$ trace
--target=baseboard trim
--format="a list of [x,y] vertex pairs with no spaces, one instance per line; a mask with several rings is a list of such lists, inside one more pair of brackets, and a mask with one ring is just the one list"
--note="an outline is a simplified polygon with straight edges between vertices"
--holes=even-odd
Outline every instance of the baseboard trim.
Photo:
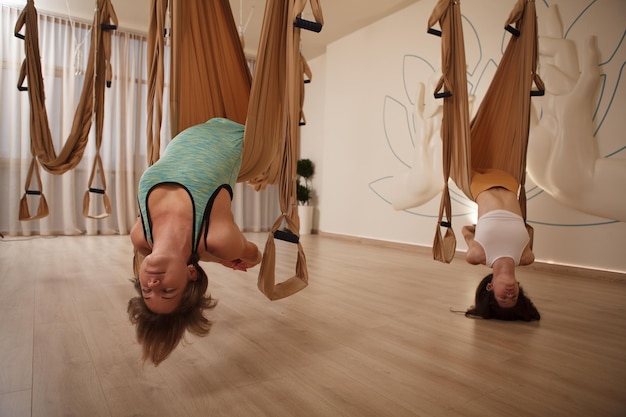
[[[577,266],[549,263],[536,261],[531,265],[523,268],[537,271],[577,277],[598,279],[614,281],[621,281],[626,282],[626,273],[587,268]],[[387,241],[375,239],[316,231],[314,233],[322,237],[343,240],[358,243],[411,251],[430,256],[432,256],[431,247],[397,242]],[[464,252],[458,251],[455,257],[464,257]]]

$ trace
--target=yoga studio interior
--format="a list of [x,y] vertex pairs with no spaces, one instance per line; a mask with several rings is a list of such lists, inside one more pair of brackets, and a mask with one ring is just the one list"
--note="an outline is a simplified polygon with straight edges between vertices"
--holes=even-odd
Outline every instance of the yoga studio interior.
[[626,37],[626,1],[613,0],[0,0],[0,417],[207,417],[626,417]]

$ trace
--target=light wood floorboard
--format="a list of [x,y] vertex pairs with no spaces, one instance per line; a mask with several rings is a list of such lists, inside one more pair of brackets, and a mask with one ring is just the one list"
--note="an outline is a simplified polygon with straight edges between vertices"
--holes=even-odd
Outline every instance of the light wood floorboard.
[[[204,264],[210,280],[210,291],[220,302],[211,315],[215,327],[207,338],[191,337],[158,367],[139,364],[140,350],[126,314],[126,302],[135,293],[130,283],[132,251],[128,236],[97,236],[3,239],[0,243],[0,417],[125,416],[323,417],[327,416],[392,417],[416,416],[433,417],[547,416],[552,417],[622,417],[626,415],[626,276],[585,273],[564,269],[525,268],[518,274],[521,283],[543,315],[538,323],[512,323],[469,319],[449,309],[463,310],[471,304],[476,285],[489,269],[466,264],[460,255],[449,265],[434,262],[425,249],[385,245],[321,235],[302,236],[310,277],[308,288],[284,300],[268,301],[256,288],[258,268],[243,274],[215,264]],[[293,245],[277,241],[277,280],[293,275],[296,251]],[[267,233],[248,233],[249,238],[264,246]]]

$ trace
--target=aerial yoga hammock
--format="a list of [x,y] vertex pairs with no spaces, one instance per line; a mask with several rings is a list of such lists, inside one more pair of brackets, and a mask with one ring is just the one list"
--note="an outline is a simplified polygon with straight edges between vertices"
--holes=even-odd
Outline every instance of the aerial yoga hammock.
[[[106,183],[100,153],[104,116],[104,85],[110,86],[112,75],[112,68],[109,60],[111,51],[111,31],[117,28],[117,18],[110,0],[98,0],[92,28],[90,52],[83,87],[74,118],[71,131],[60,153],[56,154],[49,125],[45,102],[45,95],[40,56],[38,22],[37,11],[32,0],[28,0],[17,21],[14,32],[15,36],[24,40],[26,57],[21,67],[17,90],[28,92],[30,111],[31,161],[26,179],[25,192],[20,203],[19,220],[33,220],[46,217],[49,212],[42,185],[39,168],[40,164],[46,171],[55,175],[61,175],[77,166],[81,160],[88,141],[88,137],[94,117],[96,124],[96,154],[90,175],[88,187],[83,200],[83,215],[89,218],[100,219],[108,216],[111,212],[111,205],[106,192]],[[90,214],[90,194],[98,194],[103,196],[104,214]],[[28,202],[28,195],[40,195],[37,213],[31,216]],[[99,174],[101,187],[94,187],[96,170]],[[31,189],[34,174],[38,188]],[[25,32],[21,35],[20,30],[25,26]],[[27,86],[23,85],[27,79]]]
[[[242,165],[237,182],[246,182],[258,190],[269,184],[278,184],[281,214],[272,227],[266,243],[257,284],[260,291],[271,300],[284,298],[306,287],[309,281],[305,255],[299,239],[299,220],[296,205],[295,179],[304,92],[305,75],[310,79],[311,73],[300,51],[300,28],[320,32],[323,22],[319,0],[309,0],[316,22],[302,20],[301,15],[308,0],[267,0],[254,78],[250,73],[228,0],[152,0],[148,46],[149,76],[148,85],[148,164],[151,165],[160,158],[160,129],[162,120],[166,21],[168,6],[171,14],[171,64],[170,97],[172,137],[186,128],[216,117],[223,117],[245,125]],[[280,283],[275,283],[275,237],[296,244],[298,249],[295,275]],[[279,230],[285,222],[289,233]]]
[[[442,130],[444,186],[440,206],[438,224],[433,245],[433,256],[435,260],[448,263],[452,261],[456,247],[456,241],[451,222],[451,202],[447,179],[452,178],[455,183],[469,199],[476,200],[471,188],[472,180],[480,181],[479,176],[491,170],[503,171],[515,179],[519,185],[518,197],[524,221],[532,243],[533,229],[526,222],[526,196],[525,191],[526,157],[530,118],[530,96],[543,95],[544,86],[536,71],[538,58],[536,13],[534,0],[518,0],[506,22],[506,28],[512,35],[489,88],[474,118],[470,123],[468,100],[466,66],[460,6],[460,0],[438,0],[428,22],[429,32],[442,37],[442,76],[435,90],[435,97],[444,99]],[[441,31],[432,27],[438,22]]]

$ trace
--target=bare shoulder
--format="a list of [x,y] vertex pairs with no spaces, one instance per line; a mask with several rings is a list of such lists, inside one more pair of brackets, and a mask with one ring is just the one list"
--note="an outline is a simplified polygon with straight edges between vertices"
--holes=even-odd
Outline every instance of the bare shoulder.
[[520,265],[523,266],[529,265],[533,263],[534,263],[535,257],[533,252],[530,247],[530,245],[527,245],[524,250],[520,258]]
[[466,257],[465,258],[467,262],[473,265],[486,264],[486,255],[484,250],[481,245],[472,240],[468,244],[468,249],[466,253]]
[[230,195],[227,190],[222,189],[214,201],[209,220],[207,235],[203,247],[199,248],[205,253],[201,253],[201,259],[211,259],[215,257],[222,259],[236,259],[241,252],[244,240],[243,235],[235,222],[231,209],[231,204]]

